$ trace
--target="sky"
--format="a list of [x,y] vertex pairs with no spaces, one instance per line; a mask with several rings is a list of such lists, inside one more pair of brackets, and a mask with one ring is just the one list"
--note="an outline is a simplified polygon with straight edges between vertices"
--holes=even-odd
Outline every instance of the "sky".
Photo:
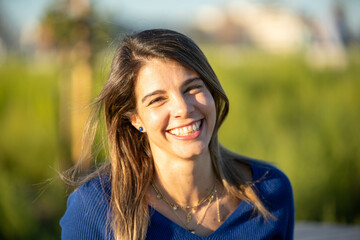
[[[189,25],[195,19],[197,10],[204,5],[213,5],[222,6],[231,0],[184,0],[180,1],[168,0],[103,0],[99,1],[92,0],[94,6],[98,9],[115,16],[116,22],[131,24],[134,29],[143,29],[151,27],[166,27],[178,29]],[[360,36],[360,0],[250,0],[253,2],[264,2],[276,4],[286,7],[295,11],[304,13],[312,17],[321,21],[327,21],[331,12],[331,5],[336,2],[341,2],[348,15],[348,26]],[[6,15],[7,24],[14,28],[19,29],[33,25],[40,19],[44,10],[53,0],[0,0],[2,10]],[[248,1],[246,0],[236,0],[239,1]]]

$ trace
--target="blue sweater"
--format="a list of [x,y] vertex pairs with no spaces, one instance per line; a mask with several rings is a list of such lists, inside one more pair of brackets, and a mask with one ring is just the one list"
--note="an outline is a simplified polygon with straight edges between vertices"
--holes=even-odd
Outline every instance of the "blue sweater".
[[[243,200],[235,210],[216,231],[205,237],[201,237],[193,234],[176,224],[155,210],[150,207],[151,221],[148,230],[146,239],[150,240],[167,239],[177,240],[184,239],[200,240],[241,239],[293,239],[294,217],[294,209],[292,189],[289,180],[281,171],[274,167],[264,163],[254,162],[250,162],[253,170],[253,180],[258,191],[258,195],[268,209],[276,219],[264,221],[263,216],[253,215],[253,205]],[[105,232],[109,227],[107,220],[111,188],[109,182],[104,178],[98,178],[90,181],[71,194],[68,199],[67,206],[67,210],[60,222],[62,229],[62,239],[73,240],[109,239],[113,239],[111,232]]]

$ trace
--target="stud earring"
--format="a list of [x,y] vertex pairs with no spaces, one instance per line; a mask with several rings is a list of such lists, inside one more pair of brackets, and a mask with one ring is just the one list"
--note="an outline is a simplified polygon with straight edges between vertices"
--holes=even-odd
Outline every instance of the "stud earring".
[[139,131],[142,132],[143,131],[143,127],[139,127]]

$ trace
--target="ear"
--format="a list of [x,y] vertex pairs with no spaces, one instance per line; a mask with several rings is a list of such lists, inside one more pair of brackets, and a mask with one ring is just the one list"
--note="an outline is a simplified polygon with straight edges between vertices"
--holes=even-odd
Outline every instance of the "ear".
[[134,114],[131,115],[129,119],[130,119],[131,124],[137,129],[139,130],[140,126],[141,127],[143,128],[142,132],[145,132],[145,130],[141,120],[138,116],[138,115],[134,113]]

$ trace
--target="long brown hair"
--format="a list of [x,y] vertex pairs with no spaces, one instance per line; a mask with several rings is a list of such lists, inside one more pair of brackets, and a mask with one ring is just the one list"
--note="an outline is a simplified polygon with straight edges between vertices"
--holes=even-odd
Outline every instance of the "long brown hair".
[[228,113],[229,107],[229,101],[217,77],[200,48],[188,37],[175,31],[158,29],[144,31],[125,37],[115,53],[108,79],[97,99],[95,104],[97,113],[104,111],[110,158],[110,162],[96,173],[107,171],[111,179],[111,213],[110,217],[112,225],[112,229],[115,239],[145,239],[150,217],[148,205],[145,196],[147,190],[154,176],[154,165],[148,140],[146,134],[141,133],[131,125],[129,118],[136,110],[136,104],[134,88],[138,72],[146,62],[152,59],[170,59],[176,61],[185,67],[198,73],[210,91],[215,101],[217,119],[209,146],[213,167],[218,178],[225,187],[229,194],[234,197],[252,202],[259,213],[266,217],[271,216],[257,196],[249,183],[243,180],[241,172],[234,167],[237,156],[227,151],[219,145],[217,134],[218,130]]

